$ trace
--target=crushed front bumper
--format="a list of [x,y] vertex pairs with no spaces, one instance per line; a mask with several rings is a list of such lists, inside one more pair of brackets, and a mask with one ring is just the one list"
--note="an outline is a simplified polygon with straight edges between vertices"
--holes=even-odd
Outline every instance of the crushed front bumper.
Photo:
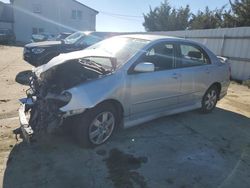
[[32,100],[29,98],[25,98],[27,99],[20,99],[21,105],[19,109],[19,114],[20,128],[22,132],[23,136],[23,137],[27,143],[30,143],[30,140],[34,133],[33,129],[32,128],[29,124],[29,119],[27,113],[29,113],[30,106],[34,105],[33,104]]

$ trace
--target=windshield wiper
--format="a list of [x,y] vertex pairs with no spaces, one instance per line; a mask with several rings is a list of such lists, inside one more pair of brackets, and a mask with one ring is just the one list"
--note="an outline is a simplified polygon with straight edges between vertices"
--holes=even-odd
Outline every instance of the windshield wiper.
[[101,64],[95,62],[95,61],[87,59],[80,59],[79,62],[80,63],[86,68],[93,71],[97,72],[97,73],[102,75],[110,73],[111,71],[108,70],[102,67],[102,65],[99,65]]

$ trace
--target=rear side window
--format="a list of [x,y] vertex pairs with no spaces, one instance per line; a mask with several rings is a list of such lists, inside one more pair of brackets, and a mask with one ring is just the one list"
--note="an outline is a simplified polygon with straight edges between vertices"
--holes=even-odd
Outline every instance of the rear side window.
[[200,48],[192,45],[181,44],[180,47],[179,68],[180,67],[188,67],[204,65],[210,64],[210,61],[207,54]]

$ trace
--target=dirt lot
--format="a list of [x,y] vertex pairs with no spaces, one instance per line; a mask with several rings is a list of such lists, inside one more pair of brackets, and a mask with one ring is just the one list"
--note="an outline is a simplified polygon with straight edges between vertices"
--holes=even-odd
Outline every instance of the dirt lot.
[[228,187],[250,188],[250,91],[247,87],[232,83],[226,98],[219,102],[218,106],[212,114],[203,115],[196,111],[189,112],[162,118],[130,129],[117,132],[110,142],[92,150],[79,148],[70,137],[65,135],[57,136],[51,136],[28,146],[21,140],[17,141],[11,131],[20,125],[17,117],[18,99],[25,95],[27,80],[26,79],[32,67],[22,60],[22,48],[0,46],[0,156],[0,186],[7,188],[32,188],[49,187],[53,188],[104,187],[155,187],[159,188],[164,187],[192,188],[197,187],[217,187],[221,188]]

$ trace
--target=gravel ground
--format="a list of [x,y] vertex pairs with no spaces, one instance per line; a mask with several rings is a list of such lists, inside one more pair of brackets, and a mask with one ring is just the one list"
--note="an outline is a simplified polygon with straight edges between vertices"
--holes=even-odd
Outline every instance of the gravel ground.
[[27,78],[32,67],[22,60],[22,47],[12,47],[0,46],[0,156],[0,186],[7,188],[61,187],[59,188],[78,187],[161,187],[188,188],[200,187],[204,188],[209,187],[233,187],[250,188],[250,89],[235,83],[231,83],[228,94],[218,105],[212,114],[203,115],[196,111],[189,112],[163,118],[129,129],[117,132],[109,142],[95,149],[85,149],[78,147],[71,137],[67,135],[49,136],[38,141],[30,146],[28,146],[20,140],[16,140],[12,131],[19,126],[17,111],[19,106],[18,99],[25,96],[25,91],[27,87]]

